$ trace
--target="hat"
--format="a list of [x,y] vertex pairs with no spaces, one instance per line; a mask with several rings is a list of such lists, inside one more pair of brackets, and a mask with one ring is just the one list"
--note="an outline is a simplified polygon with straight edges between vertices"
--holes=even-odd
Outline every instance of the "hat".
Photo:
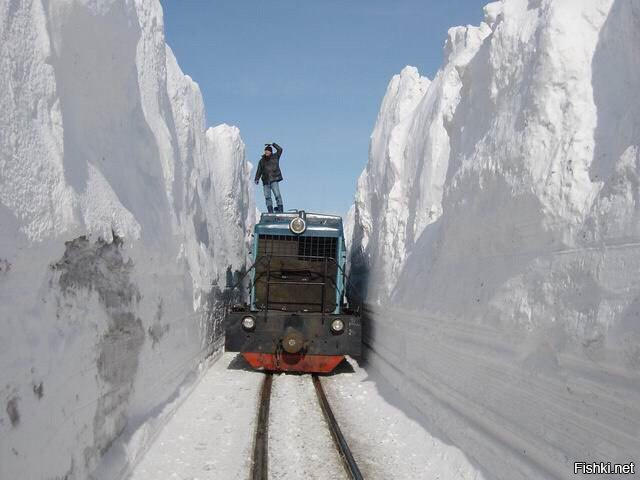
[[266,144],[264,148],[265,151],[268,151],[273,152],[273,150],[271,146],[272,145]]

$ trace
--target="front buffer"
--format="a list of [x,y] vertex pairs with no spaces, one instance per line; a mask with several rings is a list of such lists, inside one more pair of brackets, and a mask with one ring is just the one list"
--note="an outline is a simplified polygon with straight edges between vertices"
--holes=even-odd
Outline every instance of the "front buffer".
[[226,330],[225,350],[233,352],[241,352],[243,356],[253,368],[271,371],[288,371],[318,373],[329,373],[342,361],[345,355],[359,357],[361,350],[361,320],[359,316],[312,313],[295,313],[275,311],[262,311],[258,312],[229,312],[226,318]]

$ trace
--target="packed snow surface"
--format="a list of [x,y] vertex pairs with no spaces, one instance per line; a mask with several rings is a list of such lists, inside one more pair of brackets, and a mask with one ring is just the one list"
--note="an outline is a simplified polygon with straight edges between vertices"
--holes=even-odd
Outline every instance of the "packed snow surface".
[[[244,267],[247,234],[255,217],[243,144],[237,128],[224,125],[206,130],[203,101],[197,84],[182,72],[164,39],[162,11],[158,0],[60,0],[49,2],[16,0],[0,2],[0,325],[0,478],[40,479],[45,478],[85,479],[100,466],[104,455],[126,459],[124,440],[172,399],[182,384],[186,389],[199,362],[220,344],[220,292],[227,278]],[[126,465],[112,463],[114,479]]]
[[[131,474],[131,480],[183,478],[236,479],[248,478],[251,466],[254,432],[263,373],[253,371],[239,354],[227,352],[204,373],[199,383],[177,409]],[[424,417],[413,407],[379,374],[350,361],[341,365],[334,374],[320,378],[341,429],[364,476],[368,479],[414,479],[482,480],[482,476],[459,449],[432,435]],[[273,377],[269,424],[269,478],[290,480],[303,479],[329,480],[347,478],[320,407],[310,375],[278,374]]]
[[444,64],[431,83],[410,66],[391,80],[372,135],[369,163],[357,183],[350,267],[358,288],[370,303],[367,339],[371,360],[449,439],[477,462],[490,478],[573,478],[573,462],[640,462],[640,284],[637,280],[640,263],[640,96],[636,95],[640,79],[640,3],[634,0],[506,0],[486,5],[484,22],[478,27],[452,27],[446,42]]
[[146,454],[131,472],[130,480],[156,480],[178,478],[239,480],[248,478],[253,454],[253,439],[258,408],[259,394],[264,376],[261,372],[251,371],[236,353],[225,353],[204,375],[202,379],[162,429]]
[[316,394],[311,375],[281,374],[274,376],[271,397],[269,423],[269,478],[274,479],[291,480],[301,478],[312,480],[336,480],[347,479],[346,472],[339,457]]
[[352,359],[348,359],[348,363],[343,363],[332,376],[322,378],[323,386],[335,416],[365,479],[418,479],[483,480],[483,476],[462,452],[434,434],[435,430],[426,418],[391,386],[377,370],[366,364],[361,365]]

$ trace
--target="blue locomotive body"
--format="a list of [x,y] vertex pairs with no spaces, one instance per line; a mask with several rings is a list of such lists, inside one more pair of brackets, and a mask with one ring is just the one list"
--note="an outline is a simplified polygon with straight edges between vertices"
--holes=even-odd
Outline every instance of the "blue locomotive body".
[[347,355],[358,356],[360,352],[361,332],[360,317],[350,312],[345,305],[346,277],[345,273],[346,253],[342,221],[341,217],[296,211],[287,213],[263,214],[254,231],[252,256],[254,263],[250,271],[250,300],[245,308],[235,309],[227,314],[225,323],[227,351],[241,351],[252,366],[269,370],[330,371]]

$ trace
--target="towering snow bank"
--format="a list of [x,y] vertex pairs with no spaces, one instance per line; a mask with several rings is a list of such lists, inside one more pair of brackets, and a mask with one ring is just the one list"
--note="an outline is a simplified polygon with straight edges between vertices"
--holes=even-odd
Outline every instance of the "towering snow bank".
[[640,80],[640,5],[633,0],[553,1],[506,0],[488,5],[482,26],[450,29],[445,51],[445,64],[422,97],[404,117],[397,115],[396,103],[416,90],[417,73],[397,92],[398,77],[391,81],[372,139],[370,161],[357,186],[352,271],[368,289],[368,300],[381,306],[371,308],[370,339],[373,359],[385,370],[390,363],[400,365],[406,375],[388,374],[429,417],[496,478],[572,478],[574,461],[631,461],[640,449],[640,286],[636,280],[640,259],[640,192],[638,188],[640,161],[640,102],[635,90]]
[[[429,79],[420,76],[416,68],[407,66],[399,75],[394,76],[389,85],[371,137],[370,154],[370,161],[359,179],[354,214],[354,229],[352,233],[354,244],[362,247],[366,252],[362,259],[353,255],[355,265],[371,267],[371,285],[385,289],[386,285],[385,278],[396,279],[406,251],[407,236],[411,237],[413,232],[413,223],[419,223],[418,219],[408,219],[408,211],[407,194],[413,182],[404,175],[412,171],[406,164],[405,151],[413,145],[409,132],[413,124],[413,116],[424,97],[430,84]],[[378,291],[375,287],[371,293],[374,297],[378,295]],[[378,233],[372,237],[372,232]]]
[[87,478],[123,430],[131,431],[150,413],[168,400],[207,353],[217,346],[220,332],[218,305],[227,272],[244,268],[243,244],[255,214],[242,141],[237,129],[223,125],[205,132],[204,106],[198,86],[181,72],[173,55],[165,45],[162,12],[157,0],[115,1],[64,0],[49,2],[17,0],[0,3],[0,328],[0,478]]

